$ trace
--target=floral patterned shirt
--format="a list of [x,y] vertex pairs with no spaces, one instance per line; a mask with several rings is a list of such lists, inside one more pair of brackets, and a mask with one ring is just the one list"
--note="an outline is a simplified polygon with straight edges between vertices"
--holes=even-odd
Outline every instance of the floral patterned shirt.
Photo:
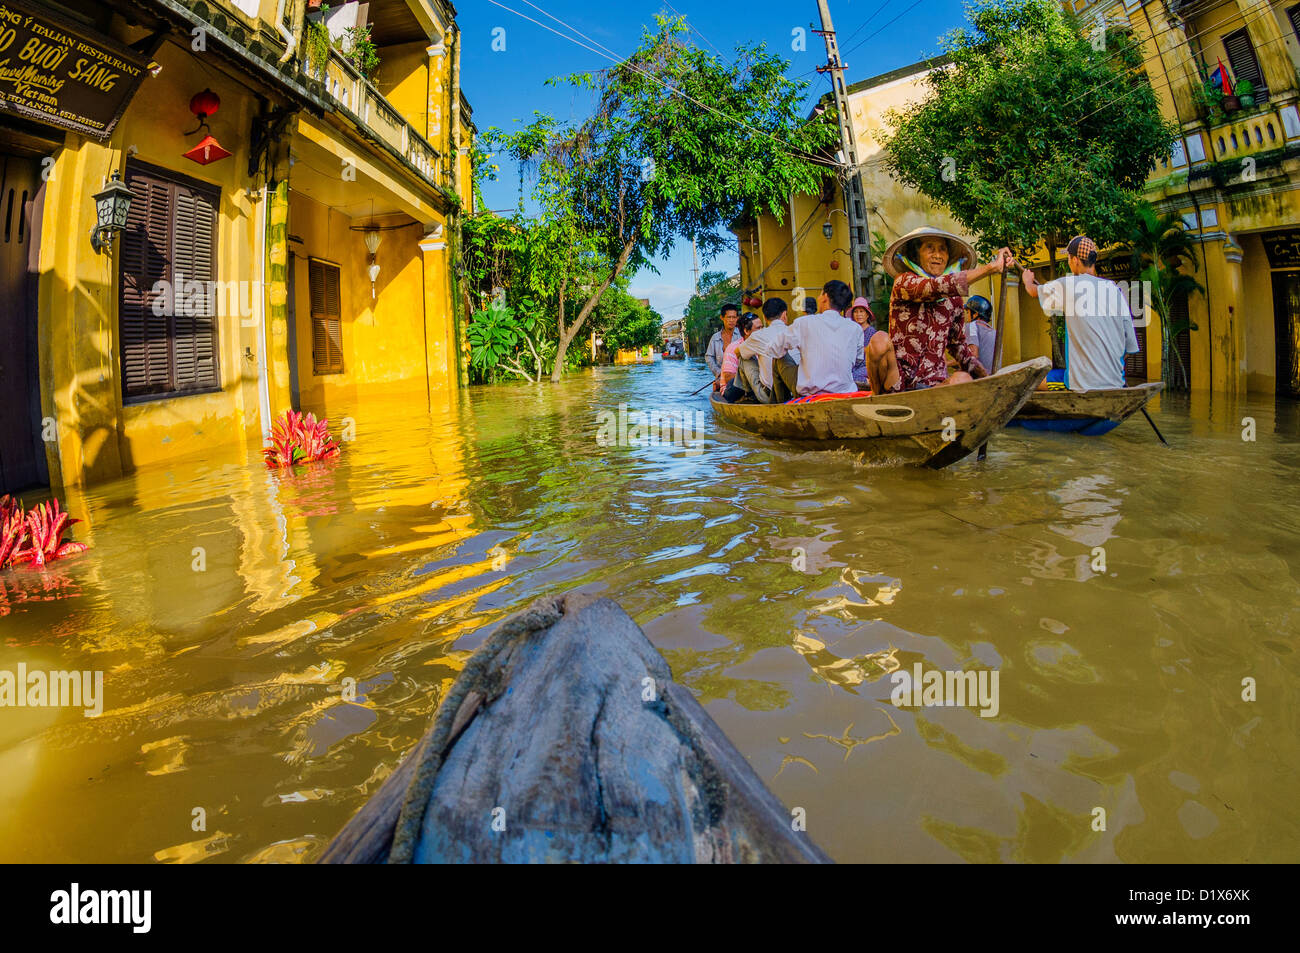
[[890,334],[900,374],[896,392],[938,385],[948,378],[944,350],[950,350],[961,369],[970,372],[978,361],[978,352],[965,336],[963,309],[969,286],[963,272],[935,277],[903,272],[894,282],[890,305]]

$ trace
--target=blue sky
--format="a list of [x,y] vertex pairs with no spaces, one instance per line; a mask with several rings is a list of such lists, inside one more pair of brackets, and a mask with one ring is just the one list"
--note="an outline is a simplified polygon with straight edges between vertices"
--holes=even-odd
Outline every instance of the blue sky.
[[[532,118],[535,109],[578,122],[586,116],[587,99],[566,86],[545,86],[547,78],[608,66],[611,58],[595,51],[602,47],[621,57],[631,52],[657,13],[683,13],[691,24],[697,45],[730,56],[737,44],[764,41],[791,61],[790,76],[802,74],[813,83],[807,92],[809,102],[830,89],[828,78],[813,69],[826,62],[824,42],[809,30],[819,21],[817,0],[778,2],[771,0],[604,0],[457,0],[457,20],[463,34],[462,86],[473,109],[473,121],[481,132],[492,126],[508,129]],[[938,51],[938,38],[965,19],[960,0],[829,0],[849,84],[917,61]],[[645,298],[666,318],[679,317],[693,286],[690,242],[683,241],[657,266],[659,274],[644,270],[632,279],[631,290]],[[489,206],[497,210],[511,210],[518,202],[518,172],[502,161],[502,175],[484,191]],[[738,266],[734,252],[700,268],[734,273]],[[795,28],[806,32],[806,51],[792,49]],[[541,24],[574,38],[574,43],[544,28]],[[576,36],[565,24],[587,37]]]

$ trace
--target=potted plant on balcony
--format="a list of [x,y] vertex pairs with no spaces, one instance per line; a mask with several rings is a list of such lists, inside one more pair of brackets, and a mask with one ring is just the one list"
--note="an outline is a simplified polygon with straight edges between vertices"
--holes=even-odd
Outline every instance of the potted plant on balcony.
[[1202,112],[1209,125],[1213,126],[1222,121],[1224,112],[1223,105],[1223,92],[1219,83],[1208,78],[1200,88],[1194,88],[1194,95],[1198,106]]
[[1243,109],[1252,109],[1255,105],[1255,89],[1252,82],[1246,79],[1242,79],[1237,82],[1234,87],[1234,93],[1240,104]]

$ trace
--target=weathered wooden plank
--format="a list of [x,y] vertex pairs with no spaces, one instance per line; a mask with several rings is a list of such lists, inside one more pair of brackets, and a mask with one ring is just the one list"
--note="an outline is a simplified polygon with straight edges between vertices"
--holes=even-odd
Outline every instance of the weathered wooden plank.
[[1148,382],[1134,387],[1094,391],[1043,391],[1032,394],[1015,416],[1016,420],[1096,419],[1121,422],[1142,409],[1153,397],[1165,388],[1162,382]]
[[1050,360],[1041,357],[1002,369],[998,373],[976,381],[896,394],[798,404],[729,404],[714,397],[711,402],[715,415],[737,427],[765,437],[851,449],[865,455],[870,462],[912,464],[940,468],[961,459],[984,443],[1013,417],[1050,370]]
[[[789,814],[690,694],[672,681],[667,665],[633,621],[611,600],[566,597],[541,602],[522,617],[526,624],[506,625],[477,652],[441,707],[431,734],[329,846],[321,862],[379,862],[390,858],[420,862],[824,862],[829,860],[803,832],[793,832]],[[421,761],[436,765],[436,772],[420,771]]]

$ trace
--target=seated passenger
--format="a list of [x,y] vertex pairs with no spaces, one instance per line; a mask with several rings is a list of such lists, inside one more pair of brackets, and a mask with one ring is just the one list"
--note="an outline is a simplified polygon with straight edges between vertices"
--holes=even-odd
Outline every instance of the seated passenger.
[[870,339],[874,332],[874,314],[868,301],[863,297],[859,297],[854,300],[851,310],[852,319],[863,329],[863,348],[856,361],[853,368],[853,378],[860,391],[869,389],[870,383],[866,359],[866,350],[869,345]]
[[743,340],[748,339],[761,324],[757,315],[751,312],[746,312],[739,319],[736,326],[740,333],[725,350],[718,382],[718,389],[724,401],[731,403],[739,402],[751,393],[743,386],[743,382],[736,379],[738,364],[737,351]]
[[853,380],[852,369],[858,355],[862,350],[862,329],[846,315],[853,300],[853,293],[843,281],[834,280],[827,282],[818,298],[819,313],[801,316],[793,325],[774,324],[763,334],[757,334],[741,344],[738,352],[742,359],[764,355],[778,361],[797,348],[800,354],[796,387],[799,396],[854,393],[858,390]]
[[[969,285],[993,273],[1001,273],[1015,259],[1007,248],[1000,249],[989,264],[974,266],[975,250],[962,239],[934,227],[921,227],[895,241],[886,251],[884,266],[895,278],[890,304],[889,331],[879,330],[871,338],[867,357],[872,389],[877,395],[965,382],[988,375],[974,347],[967,341],[962,323],[963,300],[969,293]],[[944,357],[950,350],[960,369],[949,376]]]
[[996,334],[992,326],[993,306],[987,298],[977,295],[969,298],[966,303],[964,316],[965,320],[964,329],[967,340],[976,347],[981,365],[992,373],[995,360]]
[[[767,354],[760,352],[750,357],[741,356],[738,376],[746,390],[760,403],[783,403],[797,395],[797,379],[800,356],[796,349],[775,360]],[[786,302],[779,298],[768,298],[761,308],[767,326],[755,330],[753,334],[761,340],[765,340],[787,326],[792,320]]]

